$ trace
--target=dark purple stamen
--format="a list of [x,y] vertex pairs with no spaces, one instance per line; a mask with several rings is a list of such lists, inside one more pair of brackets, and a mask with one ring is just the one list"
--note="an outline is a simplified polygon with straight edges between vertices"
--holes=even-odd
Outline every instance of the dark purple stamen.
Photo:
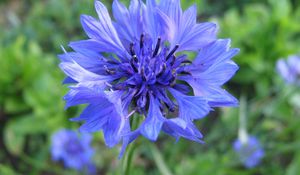
[[187,60],[182,61],[182,63],[185,63],[192,64],[192,61],[185,59]]
[[160,46],[161,42],[161,38],[159,37],[156,44],[155,50],[152,56],[153,57],[155,57],[158,53]]
[[172,88],[175,84],[176,86],[176,75],[173,75],[172,79],[170,81],[170,85]]
[[171,104],[165,103],[164,103],[170,112],[175,112],[175,106]]
[[133,47],[134,47],[134,44],[132,43],[130,43],[130,53],[132,56],[136,55]]
[[140,37],[140,48],[143,48],[144,44],[144,35],[143,33]]
[[178,43],[168,55],[166,58],[167,61],[176,51],[179,47]]
[[184,75],[193,75],[189,72],[185,71],[180,71],[182,72],[177,72]]
[[169,63],[173,66],[174,65],[176,57],[175,58],[175,54],[172,58],[171,62]]
[[132,68],[133,68],[135,72],[138,72],[138,70],[135,64],[136,61],[137,63],[137,57],[134,55],[130,61],[130,64]]
[[115,61],[110,60],[106,61],[107,63],[112,64],[119,64]]

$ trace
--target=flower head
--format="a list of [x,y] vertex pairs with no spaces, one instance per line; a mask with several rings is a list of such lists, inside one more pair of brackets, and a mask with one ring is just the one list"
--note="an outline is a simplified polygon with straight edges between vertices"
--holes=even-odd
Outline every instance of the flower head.
[[281,59],[277,61],[277,66],[276,64],[277,70],[280,75],[287,83],[291,84],[295,84],[300,86],[300,57],[296,56],[292,55],[294,56],[289,56],[287,60]]
[[234,149],[237,153],[241,162],[243,163],[245,167],[250,168],[252,168],[258,165],[263,157],[264,157],[264,151],[261,146],[258,140],[253,136],[249,136],[245,143],[244,141],[243,143],[240,139],[238,139],[233,143],[233,147]]
[[[64,83],[73,83],[69,92],[65,97],[67,107],[82,104],[89,104],[79,117],[72,119],[74,121],[86,121],[79,130],[91,132],[103,130],[105,141],[108,147],[113,147],[122,140],[123,144],[122,154],[128,144],[141,135],[152,141],[156,141],[161,130],[177,139],[181,137],[195,141],[201,142],[202,135],[194,125],[192,121],[205,117],[213,107],[237,105],[237,100],[220,87],[234,75],[239,67],[230,59],[238,53],[238,49],[230,49],[230,40],[216,40],[217,25],[213,23],[196,23],[197,14],[195,5],[182,12],[180,0],[164,0],[157,4],[155,0],[140,1],[136,0],[131,0],[128,10],[120,1],[116,0],[113,3],[113,15],[116,20],[112,21],[106,8],[101,2],[96,1],[95,6],[99,20],[85,14],[81,18],[82,26],[90,39],[81,41],[71,42],[70,47],[75,51],[60,55],[61,61],[60,67],[68,77]],[[129,125],[135,112],[145,117],[137,130]],[[196,60],[192,61],[185,53],[190,52],[197,53]]]
[[94,171],[94,166],[91,162],[91,158],[94,152],[94,151],[90,145],[91,140],[92,138],[90,135],[86,134],[82,134],[80,135],[76,132],[72,130],[62,129],[58,131],[52,136],[52,142],[51,149],[52,159],[55,161],[63,161],[65,166],[69,168],[72,168],[78,170],[87,170],[90,172]]

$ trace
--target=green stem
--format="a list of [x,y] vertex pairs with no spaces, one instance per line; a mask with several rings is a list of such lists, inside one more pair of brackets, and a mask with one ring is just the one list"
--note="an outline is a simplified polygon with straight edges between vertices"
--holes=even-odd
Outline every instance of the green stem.
[[245,96],[246,95],[242,95],[240,99],[240,103],[239,120],[239,126],[238,135],[239,139],[243,144],[247,143],[248,139],[247,124],[247,115],[246,117],[247,110],[246,108],[247,104],[247,100]]
[[[129,144],[128,149],[125,154],[123,160],[122,171],[122,175],[128,175],[132,174],[130,172],[132,165],[132,163],[134,155],[135,150],[137,146],[136,144]],[[141,116],[138,116],[136,113],[133,117],[132,115],[131,126],[133,130],[134,130],[138,128],[141,118]]]
[[132,166],[132,164],[134,153],[136,147],[134,145],[130,145],[126,154],[123,161],[123,170],[122,174],[125,175],[130,175],[130,171]]
[[170,171],[165,163],[165,162],[162,157],[160,152],[157,148],[157,147],[152,144],[149,145],[149,146],[153,156],[155,162],[157,167],[160,172],[160,174],[165,175],[172,175],[171,171]]

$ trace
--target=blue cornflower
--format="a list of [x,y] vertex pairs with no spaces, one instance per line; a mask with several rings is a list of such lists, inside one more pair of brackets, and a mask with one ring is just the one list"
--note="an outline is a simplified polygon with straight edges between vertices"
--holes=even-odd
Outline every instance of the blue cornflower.
[[281,59],[278,60],[276,65],[277,71],[280,75],[287,83],[291,84],[295,84],[300,86],[300,57],[293,55],[294,56],[289,56],[287,60]]
[[[141,135],[152,141],[156,141],[161,130],[177,139],[183,137],[197,142],[201,142],[202,135],[193,123],[194,120],[203,118],[208,114],[212,107],[227,106],[236,106],[238,102],[235,98],[220,87],[233,76],[239,67],[230,59],[238,53],[239,49],[230,49],[230,39],[220,40],[216,39],[217,26],[213,23],[196,23],[197,15],[196,6],[192,6],[183,12],[179,0],[162,0],[159,4],[154,0],[141,1],[137,0],[131,0],[128,10],[120,1],[114,0],[112,9],[115,21],[112,21],[106,8],[101,2],[96,1],[95,6],[99,20],[87,15],[81,15],[81,22],[84,29],[90,39],[73,42],[68,45],[75,51],[60,55],[61,61],[60,67],[68,77],[64,83],[73,83],[69,92],[65,97],[67,107],[82,104],[89,104],[79,117],[71,119],[74,121],[87,121],[80,127],[81,131],[93,132],[103,130],[106,146],[113,147],[122,140],[123,144],[121,156],[127,145]],[[142,122],[138,128],[132,128],[130,122],[134,113],[144,116]],[[187,52],[197,53],[195,60],[191,61],[186,54]]]
[[84,171],[88,172],[92,174],[95,170],[95,166],[92,164],[91,159],[94,153],[94,151],[90,144],[91,140],[92,140],[92,136],[86,133],[80,134],[80,135],[76,132],[72,130],[62,129],[58,131],[52,136],[52,140],[51,149],[52,159],[55,161],[63,161],[64,165],[69,168],[75,169],[80,171]]
[[254,136],[250,136],[244,141],[240,140],[242,139],[238,139],[233,143],[233,147],[234,149],[238,154],[240,160],[244,165],[247,168],[252,168],[258,165],[263,157],[264,157],[264,151],[259,142]]

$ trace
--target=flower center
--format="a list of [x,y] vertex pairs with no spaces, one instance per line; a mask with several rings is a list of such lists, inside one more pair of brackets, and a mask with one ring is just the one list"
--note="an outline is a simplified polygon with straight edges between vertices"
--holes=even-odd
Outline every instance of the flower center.
[[178,45],[171,49],[164,43],[160,37],[154,42],[150,38],[143,34],[140,38],[140,41],[136,43],[130,43],[128,51],[131,57],[128,62],[119,63],[118,70],[109,69],[107,67],[106,72],[109,74],[121,73],[121,78],[116,81],[110,87],[115,90],[135,89],[132,91],[133,95],[133,100],[136,104],[137,111],[142,112],[146,111],[145,108],[147,106],[147,102],[149,98],[149,93],[150,93],[159,98],[166,106],[168,110],[173,112],[175,109],[175,105],[169,97],[166,91],[167,88],[172,87],[176,84],[178,74],[185,74],[182,64],[185,63],[190,63],[187,59],[186,55],[181,55],[177,57],[175,54],[179,47]]

